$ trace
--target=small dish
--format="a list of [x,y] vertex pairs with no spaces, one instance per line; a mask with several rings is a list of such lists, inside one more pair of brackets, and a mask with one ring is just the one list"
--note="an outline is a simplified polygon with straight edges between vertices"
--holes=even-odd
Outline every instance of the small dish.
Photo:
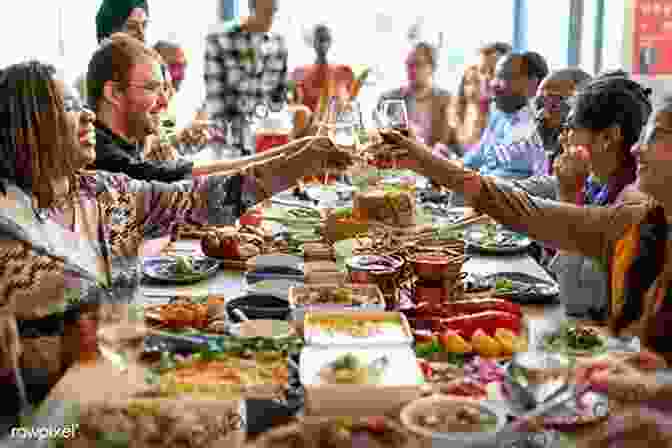
[[[491,406],[484,402],[467,399],[462,399],[444,396],[430,396],[413,401],[403,408],[400,415],[402,423],[406,429],[415,434],[440,446],[448,446],[458,448],[464,448],[473,446],[477,444],[485,444],[491,441],[497,432],[506,425],[506,414],[501,410]],[[438,409],[457,412],[465,408],[475,410],[483,417],[487,418],[488,422],[481,425],[483,430],[472,432],[435,432],[417,423],[420,416],[433,413]]]

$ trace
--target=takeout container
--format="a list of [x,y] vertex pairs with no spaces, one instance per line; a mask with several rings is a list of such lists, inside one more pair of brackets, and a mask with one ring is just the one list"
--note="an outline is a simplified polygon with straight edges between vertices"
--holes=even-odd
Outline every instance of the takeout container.
[[[402,409],[400,416],[403,426],[408,430],[437,446],[449,446],[453,448],[465,448],[477,445],[490,446],[496,446],[494,434],[505,426],[507,421],[505,412],[484,402],[437,395],[418,399],[410,403]],[[418,416],[430,412],[435,409],[445,407],[456,408],[463,405],[479,408],[480,412],[495,418],[497,422],[493,430],[486,432],[456,432],[444,433],[434,432],[420,426],[415,423]]]
[[[420,397],[424,378],[417,364],[413,350],[409,347],[363,348],[334,347],[330,348],[312,347],[304,347],[300,360],[300,377],[305,389],[305,413],[309,416],[337,416],[341,415],[360,416],[383,415],[398,411],[403,405]],[[366,364],[385,355],[390,362],[378,385],[368,384],[361,385],[349,384],[324,384],[319,375],[320,369],[347,353],[352,353]]]
[[[319,312],[308,312],[304,314],[303,328],[304,332],[304,339],[307,345],[314,345],[326,347],[341,346],[410,346],[413,341],[413,336],[407,319],[404,314],[397,312],[375,311],[343,311],[333,312],[321,311]],[[318,327],[314,322],[342,318],[350,319],[361,322],[371,321],[375,322],[386,321],[399,321],[399,328],[397,335],[373,336],[358,338],[352,337],[331,335]]]
[[[331,283],[313,284],[291,287],[289,291],[289,302],[292,313],[292,320],[303,322],[306,312],[335,311],[368,311],[372,310],[385,311],[385,301],[379,287],[375,285],[362,285]],[[332,303],[330,304],[300,304],[301,297],[313,291],[318,291],[324,288],[346,288],[368,298],[367,303],[359,305],[349,305]]]

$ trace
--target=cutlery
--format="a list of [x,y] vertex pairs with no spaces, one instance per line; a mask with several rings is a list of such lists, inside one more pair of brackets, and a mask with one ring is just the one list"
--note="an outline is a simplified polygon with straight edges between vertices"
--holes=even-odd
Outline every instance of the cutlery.
[[320,211],[317,207],[309,205],[304,204],[299,202],[280,200],[282,199],[271,199],[271,203],[275,204],[289,207],[300,208]]

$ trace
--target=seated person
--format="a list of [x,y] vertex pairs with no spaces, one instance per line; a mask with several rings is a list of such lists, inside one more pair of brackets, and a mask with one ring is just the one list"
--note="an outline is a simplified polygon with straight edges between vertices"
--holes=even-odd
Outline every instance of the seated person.
[[435,49],[428,43],[422,42],[417,44],[406,60],[408,85],[385,93],[380,98],[378,102],[378,109],[384,100],[395,99],[401,99],[406,103],[409,125],[413,130],[416,138],[443,154],[453,157],[457,157],[453,147],[448,146],[455,143],[453,130],[449,125],[449,111],[451,100],[451,96],[449,92],[434,86],[434,75],[437,65]]
[[546,160],[544,150],[537,141],[531,138],[534,127],[534,119],[530,105],[530,99],[535,95],[538,85],[548,74],[547,64],[541,55],[531,52],[520,54],[510,54],[500,59],[497,66],[493,83],[495,108],[490,114],[488,124],[482,136],[478,149],[466,154],[464,158],[464,167],[479,171],[482,174],[514,179],[520,179],[543,173],[546,166]]
[[185,120],[178,112],[179,96],[188,64],[184,50],[176,43],[160,40],[152,47],[163,59],[171,79],[173,94],[169,101],[168,108],[162,121],[162,125],[169,128],[172,145],[183,154],[192,154],[199,151],[208,141],[207,123],[202,122],[208,119],[200,120],[198,110],[193,118]]
[[98,119],[94,124],[96,128],[96,158],[91,168],[126,174],[136,179],[169,182],[181,180],[192,176],[205,175],[230,169],[237,161],[196,162],[160,156],[148,161],[143,155],[153,152],[154,148],[145,149],[149,136],[158,135],[162,114],[166,111],[169,97],[168,75],[162,65],[160,55],[137,40],[123,33],[116,33],[98,48],[91,59],[87,76],[88,104],[95,108]]
[[[565,69],[550,75],[540,85],[538,99],[546,105],[555,100],[553,110],[543,107],[540,111],[541,116],[537,126],[537,135],[554,151],[559,145],[553,144],[552,137],[559,139],[559,125],[566,127],[567,137],[564,143],[565,151],[555,159],[555,177],[539,176],[520,181],[514,181],[516,185],[535,195],[550,199],[576,203],[579,194],[579,205],[606,206],[625,202],[647,201],[647,197],[633,187],[636,174],[636,162],[631,153],[651,112],[651,105],[644,87],[629,79],[624,72],[621,76],[603,75],[581,85],[573,97],[574,106],[572,115],[567,118],[569,107],[566,96],[574,92],[573,69]],[[561,289],[561,298],[568,314],[601,320],[608,316],[608,274],[600,260],[580,255],[560,252],[551,260],[549,268],[557,274]],[[585,160],[569,150],[583,145],[588,148]],[[566,113],[562,113],[563,107],[567,108]]]
[[[3,399],[0,417],[17,416],[19,402],[16,386],[20,384],[14,373],[17,368],[26,383],[29,399],[38,403],[78,356],[74,339],[68,340],[62,329],[67,318],[83,304],[98,306],[135,302],[142,275],[138,255],[139,246],[148,235],[167,236],[174,223],[232,225],[250,206],[292,186],[298,178],[318,170],[328,162],[350,163],[343,153],[327,150],[327,138],[319,140],[304,153],[298,154],[305,142],[300,139],[281,148],[289,157],[268,160],[254,168],[254,176],[217,175],[194,177],[191,181],[167,183],[138,181],[125,175],[81,170],[94,160],[96,150],[95,115],[85,109],[73,90],[60,79],[53,67],[35,61],[7,67],[0,74],[0,152],[3,163],[0,168],[0,293],[0,389]],[[145,74],[156,83],[160,82],[158,63],[148,59]],[[110,93],[105,99],[117,101]],[[140,69],[132,75],[140,76]]]
[[458,93],[451,103],[449,119],[450,126],[454,129],[456,143],[460,148],[460,153],[465,154],[477,149],[480,142],[483,131],[487,124],[489,112],[489,98],[484,102],[484,93],[481,88],[481,77],[478,66],[472,65],[466,69],[459,85]]
[[[627,202],[607,207],[587,207],[543,199],[530,195],[510,182],[497,177],[485,176],[433,155],[431,149],[416,141],[391,131],[382,133],[386,139],[407,149],[410,157],[417,159],[417,171],[440,185],[464,194],[478,212],[486,214],[514,231],[527,234],[534,239],[566,251],[598,259],[609,274],[609,322],[611,331],[618,336],[639,336],[643,346],[663,356],[668,362],[672,360],[672,347],[668,344],[672,331],[672,248],[669,243],[668,217],[672,206],[672,194],[669,187],[672,176],[672,159],[669,155],[672,149],[672,98],[667,97],[651,116],[638,143],[633,149],[633,156],[637,159],[639,189],[650,197],[645,201]],[[610,138],[620,135],[618,130],[611,129],[601,134],[602,145]],[[570,116],[580,112],[572,108]]]

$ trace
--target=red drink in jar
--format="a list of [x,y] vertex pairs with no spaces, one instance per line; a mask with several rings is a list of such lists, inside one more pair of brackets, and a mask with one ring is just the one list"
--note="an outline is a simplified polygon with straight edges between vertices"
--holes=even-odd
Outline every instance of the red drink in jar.
[[256,132],[255,142],[256,152],[260,153],[277,146],[281,146],[289,143],[289,131],[277,130],[267,130],[261,129]]

